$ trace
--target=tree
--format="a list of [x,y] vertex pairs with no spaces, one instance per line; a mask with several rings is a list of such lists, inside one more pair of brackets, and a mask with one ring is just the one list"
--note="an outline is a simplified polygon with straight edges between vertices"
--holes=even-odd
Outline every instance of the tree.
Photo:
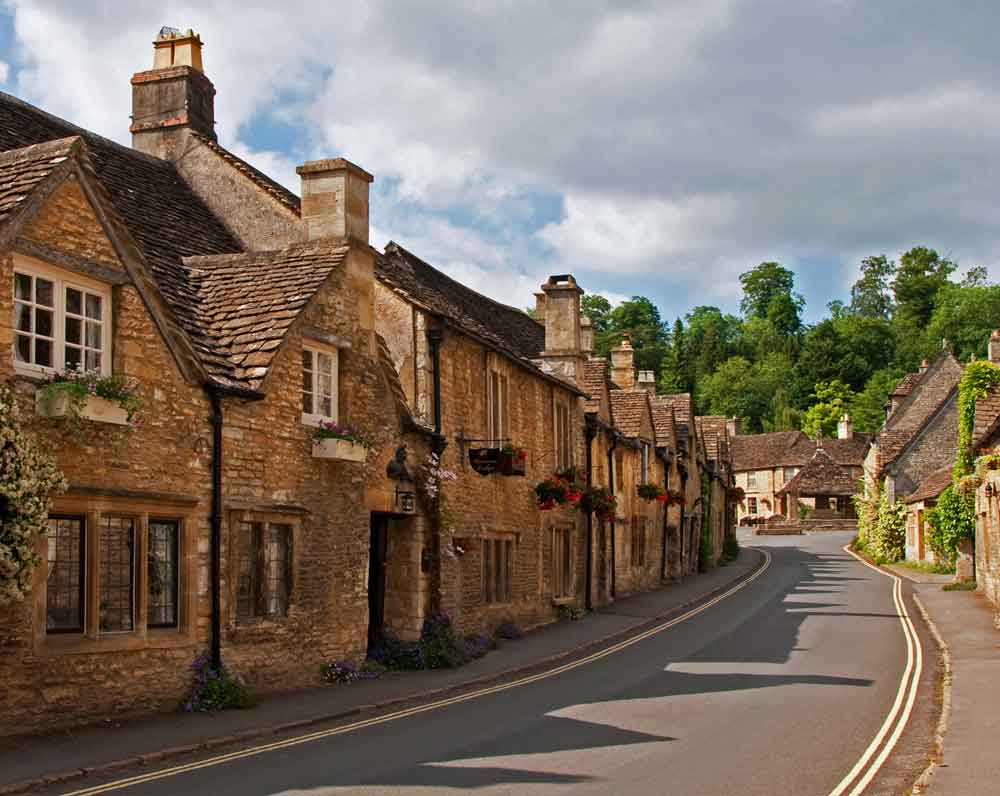
[[983,358],[987,352],[987,342],[992,331],[1000,326],[1000,285],[980,286],[963,286],[950,283],[938,291],[935,308],[926,329],[927,348],[939,348],[942,340],[947,339],[955,355],[962,361],[966,361],[972,353]]
[[896,270],[896,265],[883,254],[864,258],[861,264],[861,276],[851,288],[850,312],[863,317],[888,320],[892,313],[892,297],[890,293],[890,281]]
[[595,335],[597,341],[595,347],[600,355],[606,355],[614,346],[618,345],[627,334],[635,351],[635,360],[637,368],[641,370],[651,370],[659,374],[667,353],[667,336],[657,308],[649,299],[641,296],[635,296],[608,312],[605,329]]
[[813,402],[806,412],[802,424],[802,431],[812,438],[836,436],[838,421],[847,413],[854,396],[853,391],[846,385],[838,380],[816,384],[813,393]]
[[904,370],[888,367],[874,372],[865,385],[864,389],[855,395],[850,406],[850,412],[855,430],[862,432],[875,433],[880,429],[885,419],[885,405],[891,392],[904,374]]
[[607,329],[608,317],[612,309],[611,303],[605,297],[598,294],[586,294],[581,299],[581,314],[589,317],[592,323],[595,332],[602,332]]
[[682,320],[677,317],[669,338],[668,349],[658,379],[658,390],[666,394],[691,391],[693,387],[690,375],[686,335]]
[[988,272],[984,266],[974,266],[968,270],[960,283],[962,287],[984,287],[989,285]]
[[772,302],[777,298],[782,297],[790,299],[792,304],[800,310],[804,304],[802,297],[793,293],[794,285],[794,274],[776,262],[764,262],[739,276],[744,295],[741,301],[741,310],[746,317],[767,318],[772,310]]
[[780,355],[774,355],[756,364],[742,357],[732,357],[721,364],[716,371],[700,382],[696,395],[701,412],[741,418],[748,432],[763,431],[764,420],[772,415],[772,401],[787,373],[787,367],[775,363],[780,362]]
[[915,328],[922,328],[930,319],[938,292],[949,283],[949,277],[956,269],[955,263],[940,256],[935,250],[920,246],[912,248],[902,255],[892,286],[896,304],[896,315],[905,323]]

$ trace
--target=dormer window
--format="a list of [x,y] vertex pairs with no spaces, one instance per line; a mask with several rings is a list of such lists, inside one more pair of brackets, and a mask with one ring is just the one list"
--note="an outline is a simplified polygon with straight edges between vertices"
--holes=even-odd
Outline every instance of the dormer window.
[[321,420],[337,420],[339,411],[338,402],[338,384],[339,356],[336,348],[325,348],[309,345],[302,348],[302,422],[314,425]]
[[15,263],[13,282],[13,355],[16,370],[25,374],[39,375],[70,370],[91,370],[107,376],[110,372],[110,324],[111,292],[108,286],[80,276],[19,259]]

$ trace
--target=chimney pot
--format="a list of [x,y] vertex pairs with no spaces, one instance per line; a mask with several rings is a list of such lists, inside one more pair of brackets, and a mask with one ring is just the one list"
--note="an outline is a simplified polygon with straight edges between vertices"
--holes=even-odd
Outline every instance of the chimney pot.
[[849,415],[845,413],[839,421],[838,424],[838,439],[844,440],[847,439],[853,439],[854,434],[852,421]]
[[988,344],[988,357],[989,361],[995,364],[1000,364],[1000,329],[995,329],[991,335]]
[[627,333],[619,345],[611,349],[612,381],[624,390],[631,390],[635,384],[634,351]]
[[331,159],[309,161],[295,169],[301,180],[301,214],[308,240],[351,239],[369,243],[369,186],[374,177],[358,166],[343,158]]
[[726,420],[727,434],[730,438],[740,435],[741,431],[741,422],[739,417],[733,417]]
[[592,355],[594,351],[594,330],[592,321],[589,316],[581,316],[580,327],[581,325],[581,348],[584,354],[588,356]]
[[638,388],[647,392],[651,395],[656,395],[656,379],[654,371],[645,370],[638,373]]

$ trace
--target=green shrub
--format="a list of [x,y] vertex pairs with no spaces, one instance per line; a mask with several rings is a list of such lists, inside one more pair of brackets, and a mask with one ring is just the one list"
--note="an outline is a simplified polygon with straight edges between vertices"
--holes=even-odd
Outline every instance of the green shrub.
[[240,677],[233,675],[223,666],[218,670],[212,667],[210,658],[206,655],[201,655],[192,666],[194,681],[190,696],[183,705],[183,709],[188,712],[209,712],[231,708],[244,709],[253,707],[256,703],[256,696]]
[[901,560],[905,555],[906,511],[905,506],[902,502],[890,503],[883,492],[879,502],[878,513],[868,539],[864,540],[866,551],[879,563],[889,563]]
[[419,643],[420,654],[425,668],[431,669],[442,668],[456,668],[467,662],[465,640],[456,633],[449,617],[445,613],[425,618]]
[[975,495],[970,493],[958,494],[953,487],[949,485],[938,499],[936,506],[926,513],[927,522],[926,539],[928,545],[939,558],[950,565],[954,563],[958,543],[963,539],[973,537],[975,530]]

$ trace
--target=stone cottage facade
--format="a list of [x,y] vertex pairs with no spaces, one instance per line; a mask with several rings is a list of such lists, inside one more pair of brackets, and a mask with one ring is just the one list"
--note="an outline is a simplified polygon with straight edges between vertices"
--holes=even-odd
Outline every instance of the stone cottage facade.
[[725,539],[735,533],[735,503],[732,498],[735,481],[733,476],[728,439],[728,426],[726,418],[721,416],[702,416],[695,419],[696,429],[701,447],[705,454],[705,467],[702,488],[702,496],[706,503],[702,536],[710,543],[709,563],[716,564],[722,555]]
[[947,466],[931,472],[905,500],[906,508],[906,531],[905,556],[906,560],[934,562],[936,557],[926,542],[927,519],[926,512],[935,506],[938,497],[952,482],[952,466]]
[[[1000,470],[990,469],[976,493],[976,520],[975,535],[972,551],[959,549],[959,568],[963,563],[962,558],[971,552],[974,563],[974,575],[978,589],[994,607],[995,623],[1000,628],[1000,474]],[[977,400],[972,440],[974,453],[978,456],[997,453],[1000,449],[1000,389],[994,387],[985,397]],[[1000,366],[1000,330],[995,330],[988,341],[988,357],[991,362]]]

